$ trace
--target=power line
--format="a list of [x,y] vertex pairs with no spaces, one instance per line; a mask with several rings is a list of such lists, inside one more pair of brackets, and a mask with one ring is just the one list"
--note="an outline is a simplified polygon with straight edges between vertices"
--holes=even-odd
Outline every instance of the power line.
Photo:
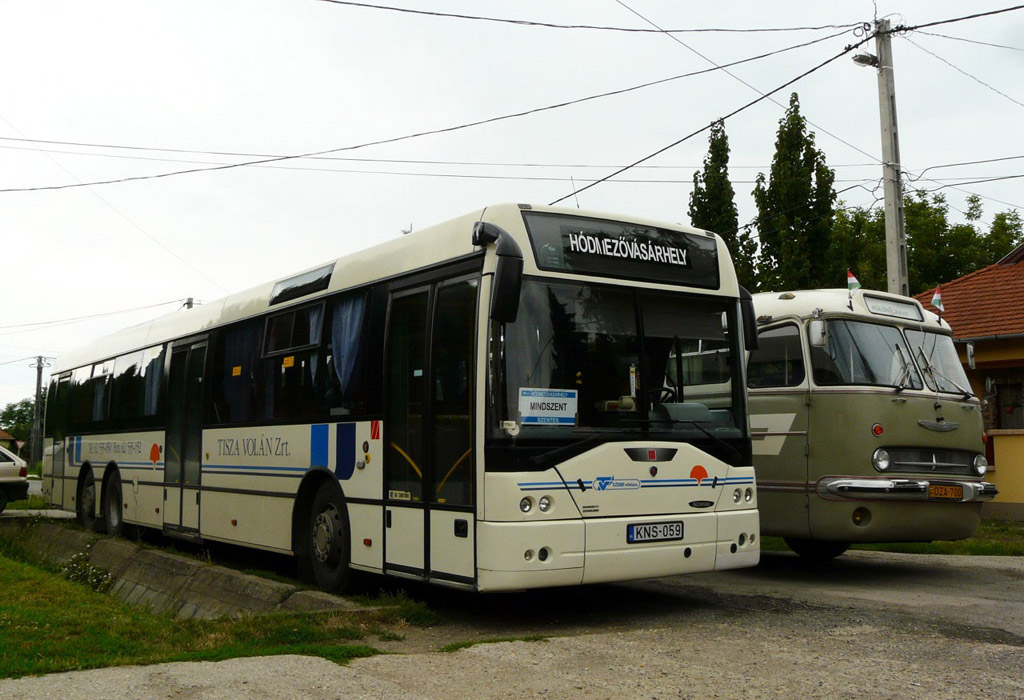
[[904,37],[905,40],[920,50],[930,55],[962,74],[1001,96],[1020,106],[1024,107],[1023,103],[960,68],[944,58],[923,47],[908,37]]
[[0,326],[0,335],[9,335],[19,333],[31,332],[51,327],[59,326],[89,320],[145,310],[182,302],[185,299],[178,299],[150,305],[95,314],[77,317],[4,326]]
[[960,17],[920,24],[912,26],[900,25],[893,27],[890,31],[893,33],[900,33],[919,30],[927,27],[936,26],[996,15],[1017,10],[1024,9],[1024,4],[1015,6]]
[[841,52],[795,77],[785,82],[768,92],[738,108],[721,118],[713,121],[697,130],[642,158],[631,165],[620,169],[582,188],[578,188],[566,195],[553,201],[551,205],[556,204],[570,197],[574,196],[603,182],[613,178],[625,171],[650,159],[688,140],[709,129],[716,123],[732,117],[768,98],[773,94],[795,83],[845,55],[867,42],[870,38],[866,38],[854,44],[847,46]]
[[314,0],[324,3],[391,12],[424,16],[508,24],[522,26],[575,30],[590,30],[645,34],[664,33],[672,34],[681,33],[707,33],[711,32],[728,33],[749,33],[811,31],[830,29],[849,29],[861,23],[842,25],[828,25],[770,28],[698,28],[666,30],[577,24],[571,25],[516,19],[442,12],[356,2],[345,0]]
[[974,44],[979,45],[1005,49],[1016,51],[1024,52],[1024,48],[981,41],[932,32],[918,31],[917,33],[925,35],[937,37]]
[[22,188],[1,188],[0,192],[25,192],[58,190],[157,179],[202,172],[209,172],[275,163],[284,161],[316,157],[374,146],[383,145],[434,135],[449,133],[553,110],[607,97],[623,94],[672,81],[704,74],[780,54],[784,52],[812,45],[842,35],[845,31],[835,34],[733,62],[712,68],[678,75],[641,84],[626,88],[499,116],[487,118],[466,123],[367,142],[360,144],[300,154],[264,157],[239,163],[223,164],[147,175],[133,176],[108,180]]

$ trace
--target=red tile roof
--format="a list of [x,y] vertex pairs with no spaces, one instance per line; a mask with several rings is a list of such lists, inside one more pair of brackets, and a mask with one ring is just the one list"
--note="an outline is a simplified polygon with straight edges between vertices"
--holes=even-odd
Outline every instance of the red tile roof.
[[[941,296],[945,311],[942,316],[952,327],[956,340],[997,336],[1024,335],[1024,246],[1021,246],[997,263],[952,281],[940,284]],[[938,312],[930,304],[935,290],[931,289],[915,296],[928,310]]]

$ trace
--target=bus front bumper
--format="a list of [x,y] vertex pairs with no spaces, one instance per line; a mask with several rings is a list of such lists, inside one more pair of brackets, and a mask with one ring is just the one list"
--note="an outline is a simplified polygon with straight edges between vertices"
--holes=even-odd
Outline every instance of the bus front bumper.
[[967,503],[992,500],[998,493],[996,486],[988,482],[971,482],[940,479],[941,480],[885,478],[826,478],[818,482],[817,489],[818,495],[831,499],[856,500],[917,501],[963,502]]

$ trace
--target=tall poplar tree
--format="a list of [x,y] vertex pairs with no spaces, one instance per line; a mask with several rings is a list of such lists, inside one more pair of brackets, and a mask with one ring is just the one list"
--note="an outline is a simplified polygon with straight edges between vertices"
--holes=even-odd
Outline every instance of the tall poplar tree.
[[760,242],[760,256],[758,262],[758,276],[761,289],[772,291],[842,286],[845,278],[831,247],[835,196],[833,188],[834,171],[827,167],[823,152],[815,147],[814,134],[808,131],[805,118],[800,114],[798,95],[793,93],[786,113],[779,125],[775,152],[767,181],[763,173],[758,174],[753,194],[758,211],[757,224]]
[[729,145],[723,122],[719,121],[712,125],[709,140],[709,150],[703,162],[703,170],[694,173],[692,190],[689,202],[689,216],[693,226],[715,232],[722,237],[730,252],[741,284],[749,288],[754,284],[754,258],[756,254],[756,243],[752,240],[749,230],[739,231],[738,214],[734,199],[734,190],[728,175]]

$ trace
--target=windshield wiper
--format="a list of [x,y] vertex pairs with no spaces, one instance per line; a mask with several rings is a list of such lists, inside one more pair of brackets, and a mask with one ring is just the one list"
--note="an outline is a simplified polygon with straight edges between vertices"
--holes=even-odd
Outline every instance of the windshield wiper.
[[529,458],[530,463],[538,465],[559,461],[565,456],[584,451],[590,447],[607,442],[628,440],[631,436],[632,431],[625,431],[598,432],[590,435],[582,440],[550,449]]
[[974,394],[961,387],[958,383],[947,376],[935,367],[928,358],[921,347],[918,347],[918,353],[924,367],[925,371],[931,375],[936,387],[937,392],[944,390],[939,387],[939,383],[938,378],[942,378],[954,387],[962,396],[964,400],[970,399]]
[[897,378],[897,385],[895,391],[897,393],[904,391],[907,387],[904,380],[909,380],[911,374],[907,360],[899,343],[895,343],[895,347],[901,364],[901,369],[900,374]]
[[[644,419],[640,418],[635,420],[644,424],[646,429],[647,434],[651,434],[650,427],[655,424],[667,424],[671,426],[682,424],[686,424],[691,425],[717,444],[726,449],[732,454],[737,463],[741,463],[744,459],[743,455],[734,447],[709,431],[699,421],[693,420],[687,420],[668,418],[650,418]],[[659,431],[660,432],[671,435],[672,434],[670,430]]]

